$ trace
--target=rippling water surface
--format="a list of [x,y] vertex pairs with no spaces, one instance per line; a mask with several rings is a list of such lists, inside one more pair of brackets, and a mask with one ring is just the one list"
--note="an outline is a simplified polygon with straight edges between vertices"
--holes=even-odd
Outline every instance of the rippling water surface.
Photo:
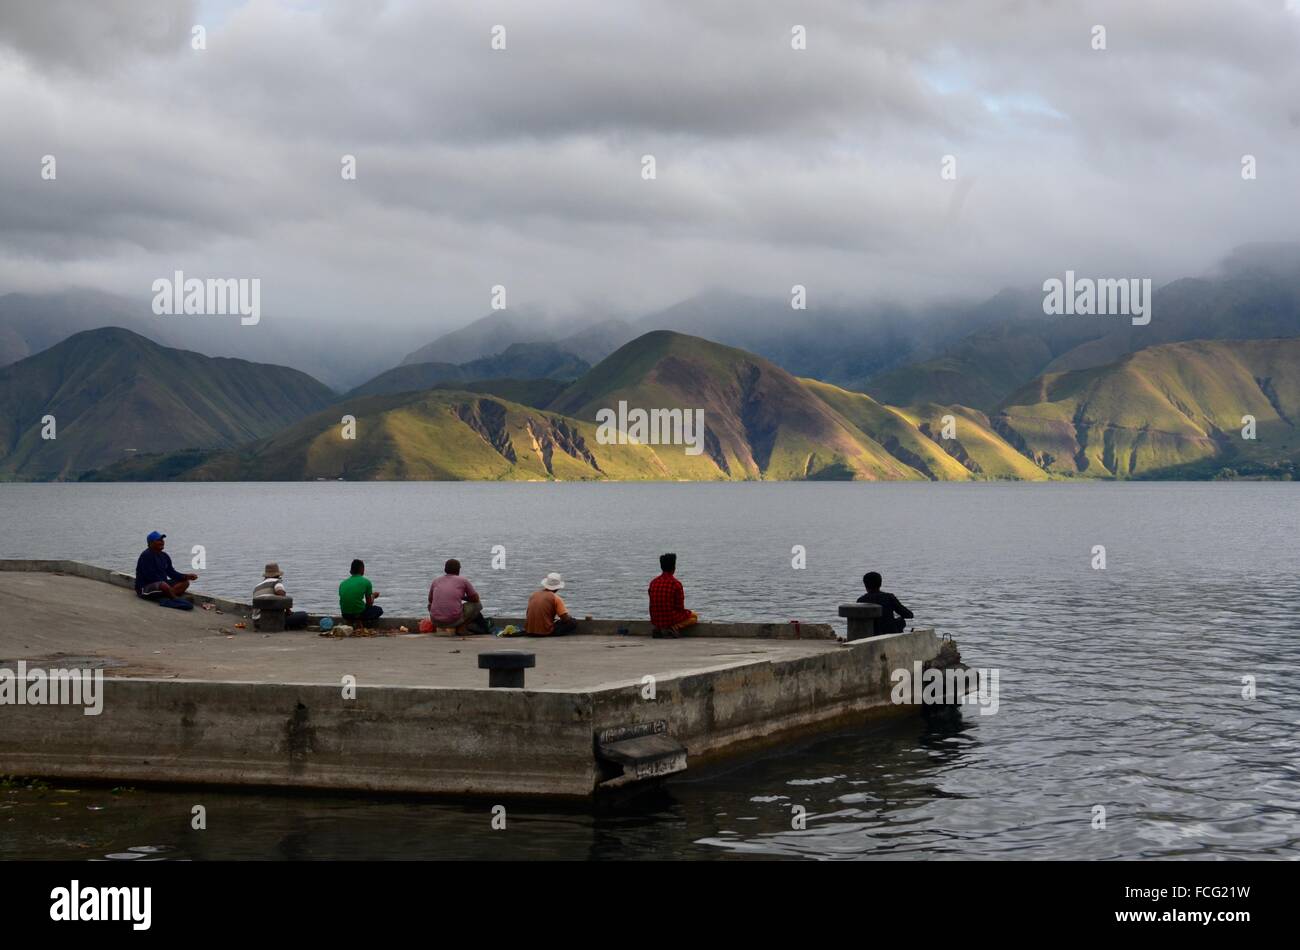
[[[0,557],[74,558],[130,571],[148,529],[165,530],[172,556],[183,570],[193,544],[206,548],[203,591],[246,599],[265,560],[278,560],[300,607],[327,609],[352,557],[363,557],[388,612],[418,613],[430,578],[446,557],[457,556],[493,611],[516,613],[547,571],[563,571],[572,610],[598,616],[639,616],[660,550],[676,550],[689,604],[708,618],[830,621],[838,603],[858,596],[862,572],[876,568],[921,622],[954,637],[970,665],[999,670],[1000,708],[989,717],[968,708],[957,725],[902,719],[708,770],[693,769],[654,792],[591,807],[509,804],[506,831],[491,830],[490,802],[451,803],[367,798],[52,787],[0,789],[0,857],[169,858],[620,858],[1177,857],[1300,857],[1300,582],[1300,487],[1293,484],[567,484],[311,483],[256,485],[0,485]],[[189,827],[194,804],[207,808],[208,830]],[[505,546],[506,570],[491,570],[493,545]],[[807,809],[806,829],[792,829],[793,805]],[[791,568],[794,546],[806,548],[806,569]],[[1257,697],[1243,699],[1243,677],[1255,677]],[[1092,568],[1096,545],[1105,546],[1106,570]]]

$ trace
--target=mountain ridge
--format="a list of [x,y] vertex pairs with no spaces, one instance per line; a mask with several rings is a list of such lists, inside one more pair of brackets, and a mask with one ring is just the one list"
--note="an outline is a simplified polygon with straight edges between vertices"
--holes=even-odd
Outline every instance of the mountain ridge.
[[[263,436],[333,401],[334,394],[320,382],[292,368],[223,357],[213,357],[162,346],[128,329],[111,327],[82,331],[44,351],[0,369],[0,474],[12,477],[62,477],[119,460],[125,452],[230,447]],[[43,437],[47,417],[53,417],[53,438]]]
[[[1290,470],[1300,458],[1300,338],[1185,341],[1144,348],[1104,366],[1045,374],[1011,394],[997,413],[997,424],[1035,462],[1052,474],[1126,478],[1202,466],[1285,464]],[[1254,438],[1244,438],[1248,417],[1254,421]]]
[[[124,328],[86,331],[1,371],[0,478],[337,478],[779,480],[944,480],[1161,477],[1162,472],[1203,478],[1239,471],[1286,478],[1300,458],[1300,339],[1183,341],[1143,348],[1104,366],[1042,374],[987,411],[943,400],[896,406],[824,381],[797,377],[761,356],[675,331],[651,331],[626,344],[575,380],[537,379],[458,380],[392,393],[335,395],[319,382],[293,369],[166,348]],[[600,420],[620,406],[702,413],[698,444],[633,444],[609,437]],[[40,420],[49,413],[57,418],[58,438],[40,440]],[[1257,439],[1234,438],[1246,414],[1255,420]],[[342,417],[355,417],[358,440],[341,438]]]

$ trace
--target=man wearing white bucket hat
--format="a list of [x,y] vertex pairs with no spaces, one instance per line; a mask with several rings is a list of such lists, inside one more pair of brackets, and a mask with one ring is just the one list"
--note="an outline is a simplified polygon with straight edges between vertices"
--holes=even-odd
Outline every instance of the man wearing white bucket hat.
[[577,622],[570,616],[564,603],[557,592],[566,586],[560,573],[551,572],[542,582],[541,588],[531,595],[528,602],[525,625],[525,634],[539,636],[559,635],[573,632],[577,627]]
[[[288,596],[283,582],[284,574],[276,562],[267,563],[264,569],[264,578],[255,586],[252,597],[255,605],[258,597],[270,595],[284,597]],[[285,609],[285,630],[302,629],[306,627],[309,619],[307,613]],[[261,610],[254,607],[252,617],[255,623],[260,620]]]

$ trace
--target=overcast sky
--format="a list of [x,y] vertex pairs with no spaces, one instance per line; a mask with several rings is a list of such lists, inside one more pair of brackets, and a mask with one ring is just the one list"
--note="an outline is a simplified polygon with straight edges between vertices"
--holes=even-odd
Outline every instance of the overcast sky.
[[[510,306],[637,315],[710,287],[785,297],[794,282],[808,286],[810,301],[977,297],[1065,272],[1167,279],[1203,271],[1241,242],[1300,239],[1300,3],[1285,0],[814,2],[451,2],[255,0],[0,0],[0,292],[88,286],[134,296],[147,308],[152,280],[178,269],[197,277],[261,277],[263,313],[284,317],[458,325],[487,311],[492,284],[506,285]],[[356,155],[357,181],[341,179],[342,155]],[[1256,156],[1258,180],[1242,181],[1242,155]],[[956,156],[957,181],[940,177],[942,156]],[[807,50],[791,49],[793,25],[807,28]],[[642,180],[642,155],[655,156],[657,180]],[[57,179],[40,179],[44,155],[56,156]],[[492,27],[505,26],[506,50],[491,50]],[[206,50],[191,48],[193,25],[206,27]],[[1106,50],[1093,50],[1093,26],[1106,27]]]

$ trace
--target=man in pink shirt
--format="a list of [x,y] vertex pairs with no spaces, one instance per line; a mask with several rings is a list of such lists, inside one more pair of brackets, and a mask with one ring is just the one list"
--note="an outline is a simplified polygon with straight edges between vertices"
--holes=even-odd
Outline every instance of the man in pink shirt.
[[429,615],[434,628],[452,629],[457,633],[488,633],[486,622],[483,618],[480,597],[471,583],[460,576],[460,562],[454,558],[445,563],[445,574],[432,581],[428,598]]

